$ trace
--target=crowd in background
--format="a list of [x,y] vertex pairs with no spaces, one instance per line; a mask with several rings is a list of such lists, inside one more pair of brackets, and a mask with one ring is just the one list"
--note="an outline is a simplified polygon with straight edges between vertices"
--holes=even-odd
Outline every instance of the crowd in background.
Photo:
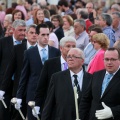
[[[25,107],[23,111],[27,109],[24,113],[27,114],[28,120],[34,120],[33,115],[36,116],[36,115],[31,109],[26,107],[26,103],[24,101],[26,98],[28,103],[30,99],[37,101],[38,93],[40,88],[39,84],[45,85],[41,82],[50,72],[50,77],[45,79],[50,79],[53,73],[60,71],[53,67],[56,70],[53,72],[50,71],[45,73],[44,69],[47,70],[50,62],[43,62],[41,57],[41,65],[38,61],[38,57],[37,52],[46,59],[62,56],[60,59],[63,63],[69,62],[68,59],[79,58],[79,56],[73,56],[72,52],[75,54],[80,53],[82,61],[78,66],[88,73],[86,78],[91,79],[91,76],[98,71],[106,69],[105,63],[104,59],[106,51],[112,51],[108,49],[114,47],[113,51],[117,49],[119,54],[120,50],[120,3],[114,3],[107,7],[105,0],[101,0],[100,4],[95,4],[91,2],[87,2],[87,3],[83,0],[70,0],[72,1],[64,0],[59,0],[57,5],[51,4],[44,0],[40,1],[38,4],[36,0],[18,0],[13,3],[11,8],[6,8],[5,12],[0,4],[0,75],[1,73],[0,80],[0,97],[2,100],[3,94],[10,98],[5,101],[9,102],[12,97],[17,97],[19,105],[16,109],[20,109],[22,101],[20,100],[22,99]],[[17,79],[17,86],[15,94],[11,96],[5,94],[8,87],[6,84],[5,80],[8,80],[11,75],[11,79],[16,79],[15,76],[15,70],[18,66],[20,67],[19,76]],[[47,100],[40,103],[40,108],[35,108],[39,115],[39,111],[43,112],[42,120],[50,120],[46,118],[47,113],[45,113],[47,106],[46,105],[50,102],[47,96],[47,91],[49,84],[48,80],[46,84],[48,85],[41,89],[46,95]],[[8,39],[13,39],[15,47],[14,46],[14,51],[10,52],[8,56],[5,54],[9,51],[8,49],[10,45],[8,42],[4,43]],[[27,43],[27,48],[23,49],[27,52],[19,52],[19,44],[24,44],[22,43]],[[16,116],[15,110],[11,110],[10,114],[11,118],[10,120],[19,120]],[[40,52],[42,48],[45,48],[47,51],[47,56],[44,56],[46,53],[42,53]],[[59,80],[55,75],[51,84],[51,86],[55,84],[54,80],[55,78]],[[37,88],[37,92],[35,93],[35,89],[33,93],[30,93],[30,89],[34,90],[33,88]],[[22,54],[20,55],[25,57],[17,59],[17,54]],[[36,85],[31,87],[33,81],[32,80],[36,81]],[[0,120],[8,120],[8,118],[2,119],[5,117],[0,117]],[[70,48],[77,47],[69,53]],[[70,64],[66,67],[72,71]],[[35,94],[35,100],[29,97],[33,97],[32,94]],[[49,95],[53,94],[48,92],[48,96],[52,99],[54,99]],[[14,89],[13,85],[11,85],[10,90]],[[19,65],[18,59],[21,59],[20,66]],[[43,103],[45,102],[45,109],[43,109]],[[26,82],[29,78],[32,82]],[[34,50],[37,45],[38,51]],[[1,107],[0,103],[0,110],[5,109]],[[28,94],[27,94],[25,89],[28,89]],[[28,95],[23,96],[24,92]],[[71,42],[67,46],[67,42]],[[53,48],[49,50],[49,46]],[[8,51],[4,53],[4,49]],[[72,53],[72,57],[68,55]],[[31,67],[34,63],[35,67]],[[69,120],[73,120],[69,116]],[[3,88],[4,84],[7,87]],[[5,110],[4,113],[0,115],[5,115]],[[59,76],[62,74],[56,74]],[[84,120],[90,120],[85,118]],[[63,72],[63,68],[61,65],[62,70]],[[59,120],[65,120],[63,119],[58,119]],[[31,47],[35,47],[33,48],[29,49]],[[115,61],[115,59],[110,61]],[[114,120],[119,120],[118,118]],[[51,54],[49,51],[52,51]],[[30,76],[34,76],[33,78]],[[10,106],[10,104],[7,105]]]

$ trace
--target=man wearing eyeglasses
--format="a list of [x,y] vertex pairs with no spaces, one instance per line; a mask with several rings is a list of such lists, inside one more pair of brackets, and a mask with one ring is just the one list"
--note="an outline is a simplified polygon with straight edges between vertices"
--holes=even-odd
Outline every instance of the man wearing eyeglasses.
[[81,120],[114,120],[120,120],[120,67],[119,69],[120,61],[120,55],[119,51],[115,48],[110,48],[105,52],[104,57],[104,59],[105,69],[94,73],[92,78],[91,83],[89,87],[85,93],[81,101],[79,115],[80,113]]
[[76,86],[77,88],[78,100],[78,104],[80,103],[82,95],[88,86],[89,83],[92,75],[91,75],[88,73],[84,72],[84,69],[83,71],[82,66],[84,62],[84,56],[83,51],[78,48],[71,48],[67,55],[67,57],[68,69],[64,71],[59,72],[52,75],[48,90],[47,96],[43,110],[41,120],[54,120],[52,119],[59,120],[75,120],[76,118],[75,102],[74,97],[73,87]]

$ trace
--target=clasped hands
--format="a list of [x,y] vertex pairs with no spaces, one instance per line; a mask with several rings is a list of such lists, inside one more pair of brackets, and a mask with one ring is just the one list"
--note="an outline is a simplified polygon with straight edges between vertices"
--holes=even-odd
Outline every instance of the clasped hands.
[[100,110],[96,110],[95,116],[96,116],[98,120],[101,119],[107,119],[113,117],[113,115],[111,109],[111,108],[104,104],[106,103],[102,102],[102,105],[104,109]]

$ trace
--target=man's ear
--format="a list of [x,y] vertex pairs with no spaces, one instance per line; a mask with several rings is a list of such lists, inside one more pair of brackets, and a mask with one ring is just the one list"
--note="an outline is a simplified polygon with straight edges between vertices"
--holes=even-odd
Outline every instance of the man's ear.
[[59,48],[61,52],[63,48],[63,47],[61,45]]

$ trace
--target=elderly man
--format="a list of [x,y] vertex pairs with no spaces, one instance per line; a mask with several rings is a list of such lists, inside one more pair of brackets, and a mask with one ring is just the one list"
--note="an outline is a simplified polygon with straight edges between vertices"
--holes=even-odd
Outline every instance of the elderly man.
[[112,26],[113,30],[114,28],[115,34],[115,40],[120,40],[120,13],[118,12],[113,12],[112,15],[112,21],[113,19]]
[[[5,73],[3,81],[0,87],[0,92],[6,92],[9,87],[12,81],[14,84],[13,83],[12,93],[12,97],[15,97],[16,95],[17,90],[19,83],[19,81],[22,69],[23,62],[23,58],[25,50],[29,49],[37,44],[36,42],[37,42],[36,26],[34,23],[33,25],[31,25],[26,28],[26,32],[27,42],[24,43],[19,45],[14,46],[14,52],[13,57],[12,57]],[[13,112],[11,113],[14,113],[10,116],[12,116],[12,119],[17,120],[22,120],[22,119],[18,111],[15,111],[17,110],[13,108]],[[25,117],[26,115],[26,104],[25,99],[24,97],[24,101],[23,103],[25,104],[22,104],[23,108],[22,106],[22,111]],[[14,73],[14,81],[11,80],[11,79],[13,75]]]
[[114,48],[110,48],[105,52],[104,57],[104,59],[105,69],[94,73],[92,78],[91,83],[89,87],[85,93],[81,101],[80,108],[80,112],[79,112],[81,119],[82,120],[120,120],[120,67],[119,69],[120,61],[120,54],[118,50]]
[[84,20],[82,19],[78,20],[78,19],[74,21],[74,26],[75,36],[77,44],[77,48],[80,48],[81,50],[85,50],[84,49],[87,45],[89,42],[89,37],[86,31],[86,24]]
[[115,35],[114,31],[111,27],[112,23],[112,18],[109,14],[105,13],[102,13],[102,14],[98,16],[100,26],[101,26],[104,34],[106,34],[110,41],[110,47],[113,47],[113,45],[115,42]]
[[94,23],[94,19],[96,19],[96,12],[94,8],[94,4],[92,2],[88,2],[86,5],[86,9],[88,10],[89,18],[92,23]]
[[88,86],[89,83],[91,78],[91,75],[83,71],[82,66],[84,62],[84,55],[82,51],[78,48],[71,48],[67,55],[67,57],[68,69],[64,71],[53,74],[53,75],[51,78],[50,84],[48,90],[48,92],[44,107],[42,114],[41,120],[62,119],[60,120],[75,120],[76,118],[76,114],[74,97],[73,88],[75,86],[77,86],[78,100],[78,104],[80,103],[82,95]]
[[[41,113],[44,105],[44,102],[45,100],[48,87],[48,85],[49,85],[52,74],[56,73],[57,72],[66,70],[68,68],[66,60],[67,54],[71,48],[77,47],[76,46],[76,42],[75,38],[74,38],[70,36],[68,37],[63,37],[60,41],[60,46],[61,56],[59,57],[54,58],[46,61],[44,65],[43,69],[41,73],[41,75],[39,79],[38,85],[35,93],[35,104],[36,102],[35,106],[36,104],[35,108],[37,112],[38,114],[40,109]],[[33,110],[33,115],[36,116],[36,115]]]
[[[25,34],[26,26],[25,21],[21,20],[17,20],[13,22],[12,26],[13,28],[12,27],[13,31],[13,36],[5,37],[1,39],[0,40],[0,85],[2,84],[4,75],[11,58],[13,57],[13,49],[14,45],[21,44],[24,38],[25,38]],[[12,87],[12,81],[8,88],[6,92],[2,91],[0,91],[0,100],[5,93],[5,101],[8,107],[6,111],[5,108],[2,107],[4,107],[0,101],[0,120],[8,120],[10,119],[9,112],[9,108],[8,110],[9,106],[11,97]]]

